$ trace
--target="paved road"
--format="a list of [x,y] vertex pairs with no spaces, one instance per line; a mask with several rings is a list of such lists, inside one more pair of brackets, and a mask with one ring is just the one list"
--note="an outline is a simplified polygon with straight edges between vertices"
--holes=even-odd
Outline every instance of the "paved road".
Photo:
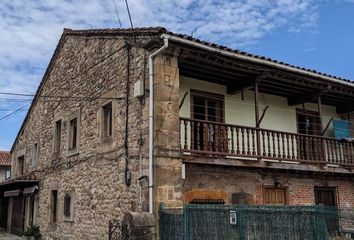
[[22,238],[8,233],[6,233],[2,231],[0,231],[0,240],[22,240]]

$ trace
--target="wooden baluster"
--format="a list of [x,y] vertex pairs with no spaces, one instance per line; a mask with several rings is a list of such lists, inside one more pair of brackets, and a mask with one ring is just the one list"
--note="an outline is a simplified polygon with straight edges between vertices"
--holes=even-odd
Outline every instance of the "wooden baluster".
[[[262,145],[262,156],[268,156],[266,155],[266,151],[265,136],[265,132],[263,131],[261,131],[262,139],[261,143]],[[260,153],[259,154],[260,156]]]
[[196,122],[197,136],[197,150],[200,150],[200,122]]
[[234,127],[230,127],[231,133],[231,153],[235,153],[234,142]]
[[223,134],[223,130],[221,125],[216,124],[216,128],[218,132],[216,135],[218,140],[217,141],[216,147],[216,151],[220,152],[224,152],[222,150],[222,143],[221,138]]
[[272,148],[273,152],[273,157],[276,157],[276,136],[275,132],[270,133],[272,134],[273,150]]
[[191,129],[191,149],[194,150],[196,149],[195,138],[195,133],[194,135],[195,131],[195,126],[194,121],[190,121]]
[[251,153],[251,152],[250,149],[251,151],[250,147],[251,149],[250,142],[250,136],[249,138],[250,129],[247,129],[246,133],[247,135],[247,155],[250,155]]
[[242,154],[244,155],[246,153],[245,148],[245,143],[244,130],[246,129],[242,128],[241,129],[241,133],[242,147]]
[[256,153],[256,147],[255,136],[257,133],[255,132],[259,130],[255,130],[253,129],[251,130],[252,138],[252,154],[255,155],[260,153]]
[[327,144],[327,139],[323,138],[322,144],[323,148],[323,161],[326,162],[328,158],[329,154],[328,149],[329,151]]
[[270,132],[268,131],[266,132],[267,138],[267,153],[268,157],[271,157],[271,147],[270,136]]
[[292,134],[291,137],[291,158],[294,159],[295,159],[294,146],[295,135]]
[[352,144],[350,141],[348,144],[349,151],[348,154],[349,155],[348,158],[348,164],[353,164],[353,163],[352,159],[353,161],[352,154]]
[[280,140],[281,134],[280,133],[276,133],[277,137],[278,147],[278,157],[281,158],[281,138]]
[[323,156],[322,158],[323,152],[323,145],[322,138],[318,137],[317,138],[317,149],[318,155],[317,153],[318,157],[318,161],[323,161]]
[[231,131],[231,127],[227,126],[226,126],[224,130],[225,130],[224,132],[223,139],[224,151],[228,153],[231,153],[231,149],[229,145],[232,143],[229,144],[229,131]]
[[287,134],[286,135],[287,149],[287,159],[290,159],[290,141],[291,135]]
[[304,151],[304,159],[306,160],[310,160],[309,155],[309,143],[308,136],[304,136],[304,142],[305,140],[304,146],[305,144]]
[[296,159],[301,159],[301,136],[297,135],[296,136]]
[[286,158],[285,142],[285,134],[280,134],[282,143],[282,158]]
[[318,157],[318,138],[316,137],[312,137],[312,142],[311,140],[312,145],[313,155],[313,159],[314,161],[318,161],[319,160]]
[[348,163],[350,164],[353,164],[353,153],[352,149],[353,143],[351,142],[348,143],[349,147],[349,154],[348,161],[349,159]]
[[334,141],[335,148],[336,158],[336,163],[339,163],[340,155],[340,149],[339,148],[336,140],[332,140]]
[[235,131],[236,129],[236,153],[239,154],[240,154],[240,148],[239,133],[239,128],[236,127]]
[[329,161],[330,163],[334,163],[335,161],[334,151],[333,147],[332,140],[328,139],[328,147],[330,152],[330,156]]
[[188,148],[187,139],[187,130],[188,128],[187,121],[183,120],[184,126],[184,147],[182,148],[187,149]]
[[206,124],[205,130],[208,135],[207,141],[207,145],[208,151],[213,151],[213,144],[215,141],[215,132],[212,134],[213,131],[215,131],[214,126],[213,124],[208,124],[210,123]]

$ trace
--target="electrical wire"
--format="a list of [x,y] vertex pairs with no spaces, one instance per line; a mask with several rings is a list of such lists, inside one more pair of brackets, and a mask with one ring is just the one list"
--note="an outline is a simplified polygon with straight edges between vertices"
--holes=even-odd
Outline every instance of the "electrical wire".
[[120,26],[120,28],[123,28],[122,25],[119,14],[117,6],[115,0],[112,0],[114,7],[118,22]]
[[23,106],[8,114],[2,117],[0,117],[0,121],[4,120],[10,117],[11,116],[12,116],[17,113],[22,111],[30,104],[27,104]]
[[129,1],[125,0],[127,10],[130,23],[132,31],[133,33],[134,31],[134,29],[132,20],[129,7],[128,2]]

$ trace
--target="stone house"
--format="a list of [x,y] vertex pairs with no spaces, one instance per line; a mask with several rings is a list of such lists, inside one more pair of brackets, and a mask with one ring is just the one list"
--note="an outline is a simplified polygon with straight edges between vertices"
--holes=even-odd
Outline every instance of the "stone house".
[[160,27],[128,29],[64,30],[28,113],[12,147],[12,179],[0,185],[0,197],[8,205],[6,228],[19,235],[26,226],[39,225],[43,236],[48,239],[107,239],[109,221],[115,219],[122,220],[123,216],[131,212],[149,212],[157,215],[160,203],[177,207],[189,203],[199,203],[293,205],[321,205],[354,206],[354,152],[351,126],[354,97],[354,83],[347,80],[206,42],[188,36],[172,33]]

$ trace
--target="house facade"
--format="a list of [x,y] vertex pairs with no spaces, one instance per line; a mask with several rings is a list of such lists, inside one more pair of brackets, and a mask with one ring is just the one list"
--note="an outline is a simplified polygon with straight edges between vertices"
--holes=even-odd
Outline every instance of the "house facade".
[[115,219],[121,220],[129,212],[149,212],[157,216],[160,203],[172,207],[179,207],[185,204],[203,203],[262,205],[309,205],[354,206],[354,168],[353,128],[354,84],[347,80],[223,47],[186,36],[172,33],[162,28],[137,28],[139,29],[65,30],[60,40],[12,149],[12,179],[0,185],[1,199],[6,199],[8,211],[6,224],[8,231],[19,234],[26,226],[39,225],[42,235],[48,239],[107,239],[108,221]]
[[11,156],[9,152],[5,151],[0,151],[0,181],[3,181],[10,178],[11,176]]

